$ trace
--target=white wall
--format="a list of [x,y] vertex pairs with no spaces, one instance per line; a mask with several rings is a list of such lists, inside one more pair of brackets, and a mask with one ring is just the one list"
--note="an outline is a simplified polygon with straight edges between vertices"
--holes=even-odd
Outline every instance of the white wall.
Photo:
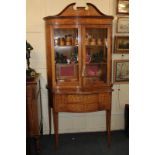
[[[43,17],[50,15],[54,15],[57,14],[69,4],[77,1],[77,6],[85,6],[85,3],[88,2],[93,4],[101,11],[106,14],[115,16],[115,4],[116,0],[27,0],[27,17],[26,15],[27,25],[26,31],[27,37],[27,41],[35,48],[31,53],[30,66],[36,70],[37,72],[41,73],[41,90],[42,94],[43,114],[43,130],[44,134],[49,134],[48,113],[48,103],[46,85],[47,81],[46,70],[46,62],[45,39],[45,33]],[[60,133],[75,132],[99,131],[105,131],[106,127],[105,126],[105,112],[94,112],[92,113],[78,113],[74,114],[70,113],[60,113],[59,129]],[[124,129],[124,105],[129,103],[128,93],[129,91],[128,84],[122,84],[120,85],[114,85],[113,88],[114,90],[112,96],[112,116],[111,129],[115,130]],[[113,59],[128,59],[128,55],[123,55],[113,54]],[[115,34],[115,27],[116,17],[114,21],[113,32],[113,38]],[[53,124],[52,126],[52,134],[53,132]]]

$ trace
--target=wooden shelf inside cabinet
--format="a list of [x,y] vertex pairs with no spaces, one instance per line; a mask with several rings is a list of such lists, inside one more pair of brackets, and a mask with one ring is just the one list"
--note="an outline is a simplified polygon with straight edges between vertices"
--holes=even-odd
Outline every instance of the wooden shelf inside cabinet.
[[58,48],[71,48],[78,47],[78,45],[64,45],[62,46],[58,45],[53,47]]
[[91,63],[85,65],[107,65],[107,63],[105,62],[100,62],[98,63],[94,62],[96,63],[91,62]]
[[[106,111],[106,127],[108,135],[108,145],[110,145],[110,136],[111,114],[111,98],[112,94],[111,75],[112,66],[111,62],[112,56],[112,36],[112,29],[113,17],[104,14],[99,11],[93,4],[87,3],[88,7],[87,11],[84,7],[81,7],[73,10],[75,3],[72,3],[63,10],[62,12],[55,16],[49,16],[44,18],[46,26],[46,40],[47,68],[48,84],[51,88],[51,90],[57,90],[55,91],[49,92],[50,98],[52,98],[51,103],[53,106],[53,117],[55,138],[55,142],[56,148],[58,145],[58,112],[81,112]],[[73,39],[78,37],[78,43],[76,38],[76,40]]]
[[77,67],[78,63],[66,64],[68,63],[56,63],[56,65],[65,66],[67,66],[76,65]]
[[92,48],[91,47],[93,48],[94,47],[105,47],[105,45],[87,45],[87,44],[84,46]]

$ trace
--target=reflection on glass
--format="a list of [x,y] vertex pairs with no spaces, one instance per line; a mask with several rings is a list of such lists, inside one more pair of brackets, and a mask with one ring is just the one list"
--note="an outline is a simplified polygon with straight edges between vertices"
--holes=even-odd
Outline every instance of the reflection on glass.
[[54,45],[55,57],[55,61],[56,77],[57,81],[61,82],[68,81],[77,81],[78,79],[78,69],[79,71],[78,62],[78,29],[74,28],[56,28],[58,29],[54,29]]
[[91,80],[92,81],[100,82],[98,81],[106,82],[107,66],[107,29],[105,28],[86,28],[85,41],[85,65],[86,63],[85,70],[85,75],[84,73],[85,80],[89,81],[88,84]]
[[78,45],[78,30],[74,28],[70,29],[72,28],[68,29],[54,29],[54,45],[57,46],[73,46]]

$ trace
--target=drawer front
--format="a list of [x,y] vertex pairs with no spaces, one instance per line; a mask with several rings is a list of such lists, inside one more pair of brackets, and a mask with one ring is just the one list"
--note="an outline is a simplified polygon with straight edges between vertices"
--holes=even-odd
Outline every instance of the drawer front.
[[84,110],[83,96],[81,95],[55,95],[55,99],[54,106],[55,111],[60,112],[83,112]]
[[98,98],[99,100],[98,94],[91,94],[89,95],[84,95],[84,99],[85,109],[86,112],[93,111],[97,111],[98,109],[98,100],[99,102]]
[[67,104],[66,105],[67,111],[74,112],[83,112],[84,110],[83,95],[67,95]]
[[78,103],[82,103],[83,101],[83,95],[67,95],[67,103],[69,104]]
[[66,99],[65,95],[53,95],[54,99],[54,105],[53,103],[54,110],[58,112],[59,111],[66,111],[66,104],[65,103]]
[[88,95],[84,95],[84,103],[87,104],[98,103],[98,94],[92,94]]
[[63,95],[55,95],[55,99],[54,106],[55,111],[60,112],[87,112],[103,110],[110,109],[111,107],[111,102],[110,97],[112,96],[108,93],[105,93],[101,94],[78,94],[67,95],[69,94]]
[[100,94],[99,97],[99,108],[102,109],[110,109],[111,107],[111,94],[109,93],[102,93],[104,94]]
[[82,103],[70,103],[72,104],[67,104],[66,109],[68,112],[84,112],[85,111],[84,108],[84,104]]
[[90,104],[85,104],[85,112],[87,112],[98,111],[99,110],[98,103],[88,103]]

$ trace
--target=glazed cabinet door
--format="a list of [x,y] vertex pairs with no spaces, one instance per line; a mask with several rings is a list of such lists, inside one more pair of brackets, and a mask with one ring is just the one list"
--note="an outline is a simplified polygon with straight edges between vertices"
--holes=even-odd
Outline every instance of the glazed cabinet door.
[[106,85],[110,82],[111,58],[110,60],[110,56],[111,52],[110,39],[110,27],[106,26],[93,25],[91,26],[86,26],[82,27],[82,38],[83,36],[82,45],[82,52],[83,56],[82,65],[82,78],[83,86],[85,87],[89,87],[93,85],[93,87],[102,87]]
[[51,44],[52,44],[54,48],[50,49],[52,50],[52,59],[53,57],[52,63],[53,69],[52,67],[53,79],[53,87],[57,88],[62,87],[60,88],[79,87],[81,84],[80,76],[81,68],[81,42],[80,44],[81,38],[81,33],[80,28],[79,26],[71,25],[66,25],[68,26],[62,25],[58,25],[60,26],[54,25],[51,32],[52,33],[51,38]]

